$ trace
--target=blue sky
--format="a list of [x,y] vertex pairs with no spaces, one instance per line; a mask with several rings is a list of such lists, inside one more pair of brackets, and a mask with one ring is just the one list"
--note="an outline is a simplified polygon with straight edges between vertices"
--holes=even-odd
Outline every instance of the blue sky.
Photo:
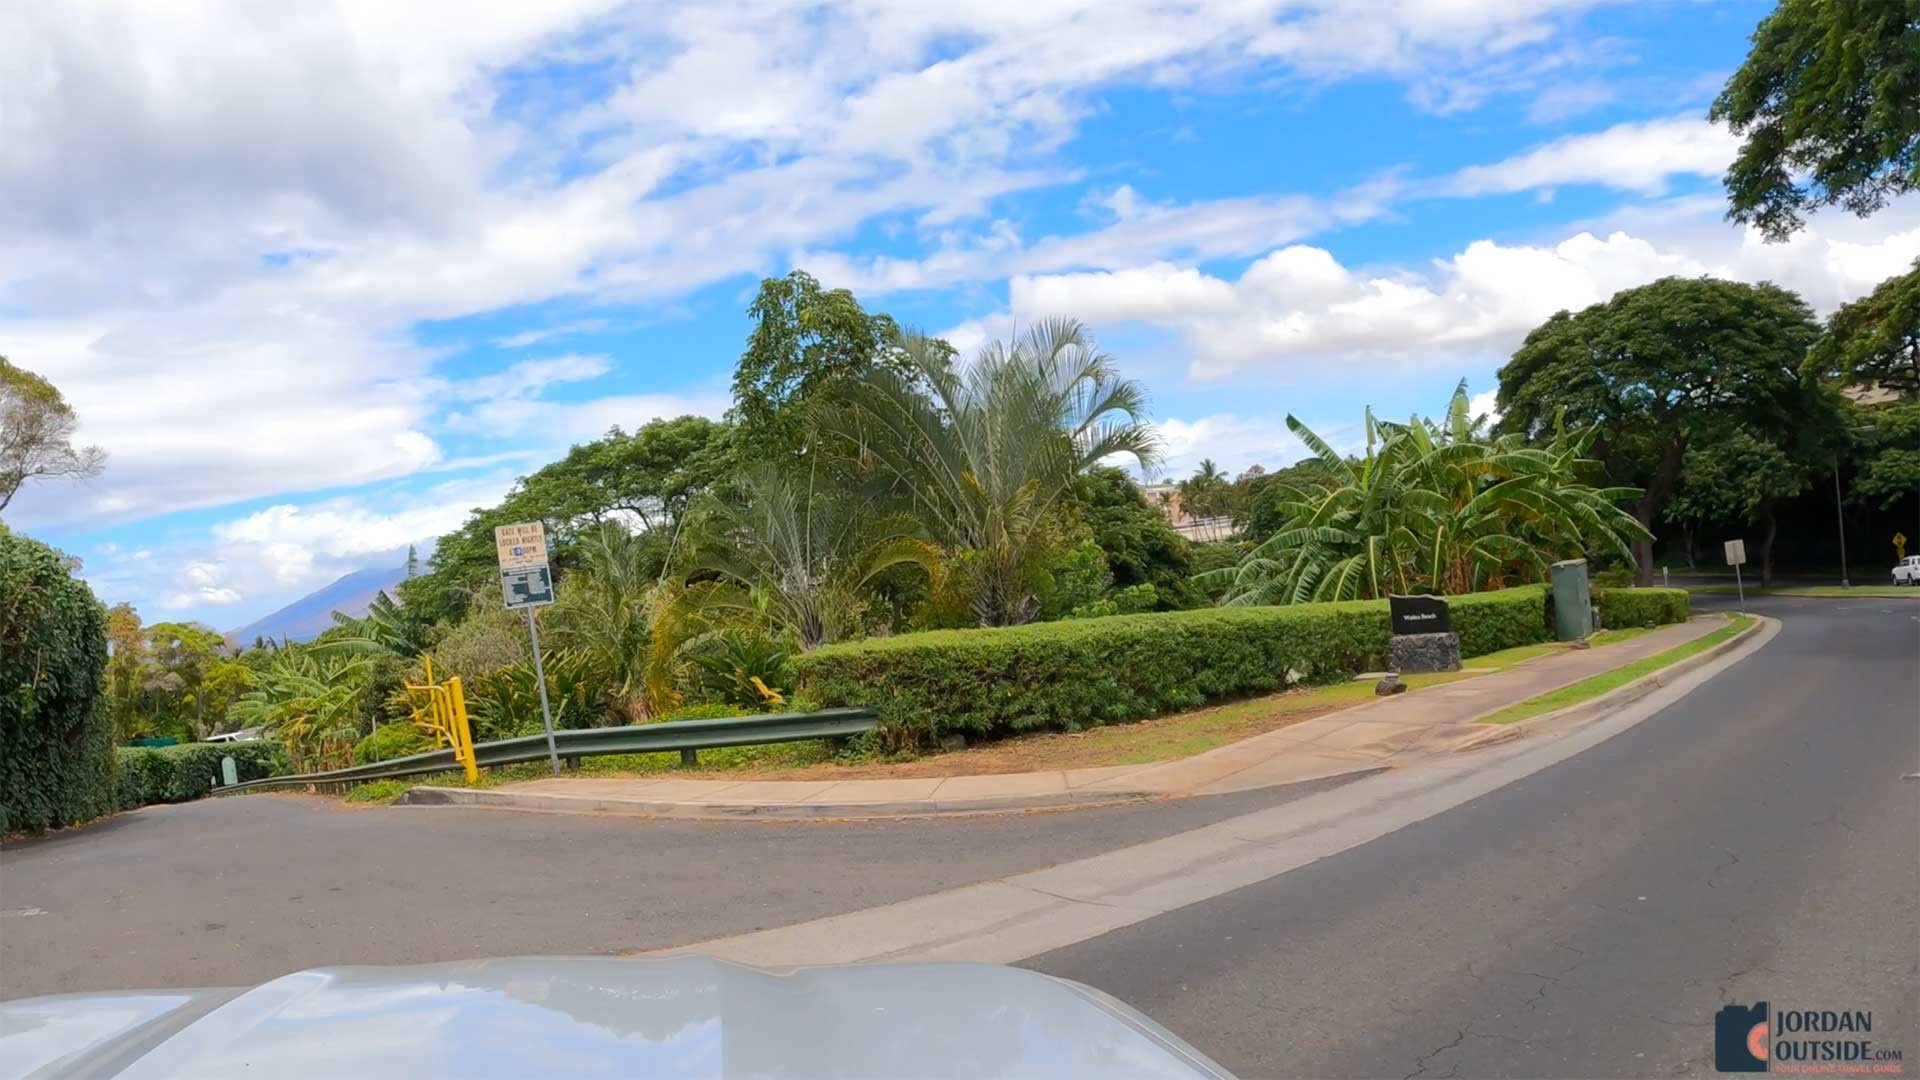
[[61,385],[110,463],[94,482],[31,487],[8,510],[9,523],[77,555],[101,598],[230,630],[353,569],[397,561],[575,441],[661,416],[721,413],[757,279],[799,267],[967,350],[1037,316],[1074,315],[1150,390],[1174,475],[1208,455],[1234,469],[1300,457],[1282,422],[1290,412],[1340,442],[1367,407],[1395,416],[1438,409],[1460,378],[1481,395],[1524,332],[1550,314],[1668,274],[1711,274],[1789,285],[1824,312],[1906,267],[1920,251],[1920,206],[1907,199],[1868,221],[1825,214],[1790,244],[1769,245],[1725,222],[1717,184],[1734,142],[1703,117],[1767,3],[1606,4],[1585,0],[1111,0],[1099,3],[641,5],[581,0],[486,13],[453,3],[270,5],[17,5],[0,16],[11,51],[0,63],[9,138],[0,142],[0,353]]

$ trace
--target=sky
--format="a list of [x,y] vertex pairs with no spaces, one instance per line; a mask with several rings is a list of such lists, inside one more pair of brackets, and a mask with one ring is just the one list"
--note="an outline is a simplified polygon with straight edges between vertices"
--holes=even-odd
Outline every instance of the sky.
[[1088,324],[1125,373],[1148,386],[1173,477],[1209,456],[1233,471],[1303,457],[1283,424],[1290,413],[1343,446],[1369,407],[1394,418],[1439,411],[1460,379],[1488,407],[1500,365],[1534,324],[1662,276],[1708,274],[1793,287],[1824,314],[1920,256],[1920,201],[1909,197],[1868,220],[1827,212],[1785,245],[1726,222],[1719,182],[1736,141],[1704,116],[1769,5],[1747,1],[1611,4],[1588,0],[1163,0],[660,4],[554,0],[533,4],[108,2],[0,8],[0,354],[55,381],[109,461],[98,479],[30,485],[7,510],[9,524],[75,555],[100,598],[229,631],[356,568],[394,565],[578,441],[683,413],[721,416],[758,279],[798,268],[968,352],[1031,319],[1066,314]]

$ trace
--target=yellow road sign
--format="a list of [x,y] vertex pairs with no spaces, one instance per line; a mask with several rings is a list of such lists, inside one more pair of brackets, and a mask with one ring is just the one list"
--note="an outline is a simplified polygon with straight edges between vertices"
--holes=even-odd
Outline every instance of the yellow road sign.
[[1907,538],[1904,533],[1896,532],[1892,538],[1892,542],[1896,550],[1896,559],[1904,559],[1905,555],[1905,547],[1907,542]]

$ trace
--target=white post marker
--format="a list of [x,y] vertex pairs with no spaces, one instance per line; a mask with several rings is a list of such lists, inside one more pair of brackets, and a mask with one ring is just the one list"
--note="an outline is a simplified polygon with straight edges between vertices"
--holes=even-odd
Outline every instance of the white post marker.
[[1724,542],[1725,557],[1727,564],[1735,568],[1740,613],[1744,614],[1744,590],[1741,574],[1740,567],[1746,560],[1746,556],[1743,539],[1735,539]]
[[525,609],[552,772],[557,776],[560,771],[539,640],[533,608],[555,602],[542,522],[532,522],[498,526],[495,530],[497,552],[506,609]]

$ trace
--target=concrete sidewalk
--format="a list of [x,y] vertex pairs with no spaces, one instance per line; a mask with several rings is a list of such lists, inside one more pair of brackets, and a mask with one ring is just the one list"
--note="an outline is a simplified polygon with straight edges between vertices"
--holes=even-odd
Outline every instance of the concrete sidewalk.
[[553,778],[487,789],[416,787],[403,798],[404,804],[486,806],[526,810],[690,817],[848,818],[1000,811],[1236,792],[1395,767],[1483,742],[1490,729],[1474,720],[1508,706],[1697,639],[1726,625],[1721,616],[1697,616],[1687,623],[1664,627],[1620,644],[1551,654],[1501,671],[1384,698],[1291,725],[1200,754],[1164,762],[1042,772],[900,779],[795,781]]

